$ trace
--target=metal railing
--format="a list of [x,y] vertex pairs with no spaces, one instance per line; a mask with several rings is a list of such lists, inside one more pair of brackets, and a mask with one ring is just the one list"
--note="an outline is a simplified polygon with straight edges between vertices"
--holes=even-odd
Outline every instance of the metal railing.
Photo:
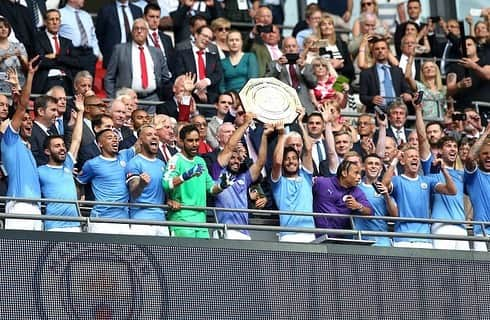
[[[32,203],[63,203],[76,205],[79,216],[52,216],[48,215],[0,213],[0,219],[19,219],[48,221],[66,221],[79,222],[83,225],[88,225],[92,223],[104,223],[127,224],[158,226],[170,226],[213,229],[222,231],[225,238],[227,230],[247,230],[277,232],[296,232],[348,236],[361,241],[366,240],[366,237],[386,237],[453,240],[475,241],[490,242],[490,238],[487,235],[485,228],[490,226],[490,221],[445,220],[447,219],[414,218],[382,216],[349,215],[334,213],[302,212],[264,210],[204,207],[183,206],[180,208],[211,212],[217,222],[217,212],[234,212],[251,214],[256,213],[267,214],[274,216],[288,215],[339,218],[349,219],[354,229],[356,219],[380,220],[397,223],[420,223],[431,224],[435,223],[471,226],[480,225],[482,230],[482,236],[462,236],[438,234],[406,233],[397,232],[351,229],[313,228],[299,227],[288,227],[268,225],[246,225],[217,223],[204,223],[169,221],[122,219],[94,217],[84,217],[80,214],[82,209],[88,209],[95,205],[123,207],[140,207],[169,209],[168,205],[161,205],[138,203],[126,203],[76,200],[43,199],[7,197],[1,196],[0,201],[14,201]],[[0,227],[4,228],[3,223]]]

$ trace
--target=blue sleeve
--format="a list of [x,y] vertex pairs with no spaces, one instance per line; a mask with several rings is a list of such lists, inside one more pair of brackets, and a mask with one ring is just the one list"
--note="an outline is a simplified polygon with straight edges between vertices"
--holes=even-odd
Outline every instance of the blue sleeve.
[[89,183],[93,178],[94,173],[91,164],[92,161],[89,160],[83,165],[81,173],[78,175],[77,179],[80,183],[85,184]]
[[19,133],[14,130],[11,125],[12,124],[9,124],[3,136],[3,140],[6,145],[11,145],[17,142],[20,138]]
[[141,167],[140,169],[139,163],[136,161],[136,157],[128,162],[125,168],[126,179],[126,183],[132,178],[136,176],[139,176],[142,172]]
[[428,175],[430,174],[430,170],[432,163],[432,162],[434,159],[432,154],[431,153],[428,159],[429,160],[421,160],[422,168],[424,175]]

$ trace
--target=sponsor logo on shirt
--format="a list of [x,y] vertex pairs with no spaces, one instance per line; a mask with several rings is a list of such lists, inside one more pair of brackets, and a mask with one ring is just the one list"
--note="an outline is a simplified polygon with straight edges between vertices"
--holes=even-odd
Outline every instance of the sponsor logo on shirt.
[[427,183],[423,182],[420,184],[420,187],[425,190],[425,189],[429,188],[428,187]]

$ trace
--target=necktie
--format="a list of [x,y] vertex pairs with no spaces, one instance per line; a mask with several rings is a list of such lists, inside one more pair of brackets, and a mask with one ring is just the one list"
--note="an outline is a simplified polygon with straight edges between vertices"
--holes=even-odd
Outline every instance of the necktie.
[[52,126],[48,128],[47,132],[48,136],[58,135],[58,132],[55,126]]
[[403,133],[401,129],[397,129],[399,130],[396,130],[396,136],[397,144],[399,145],[403,143],[404,143],[404,138],[403,140],[402,133]]
[[198,60],[198,66],[199,80],[206,78],[206,70],[203,56],[204,52],[204,50],[199,50],[198,52],[197,50]]
[[152,34],[154,45],[156,48],[160,48],[159,40],[158,39],[158,35],[156,31],[155,30]]
[[79,29],[80,35],[80,46],[84,47],[87,46],[88,46],[88,37],[85,29],[83,25],[79,15],[79,11],[77,10],[75,13],[76,21]]
[[146,60],[144,52],[144,48],[143,46],[139,46],[140,54],[140,64],[141,72],[142,84],[142,88],[145,89],[148,87],[148,77]]
[[131,39],[131,30],[128,17],[126,11],[125,12],[126,6],[127,5],[121,5],[121,9],[122,9],[124,25],[126,37],[126,42],[129,42]]
[[316,145],[318,157],[318,163],[319,161],[318,166],[321,161],[325,160],[323,154],[322,149],[321,142],[320,140],[316,142]]
[[[390,69],[388,66],[384,65],[382,67],[384,71],[384,78],[383,83],[385,91],[385,99],[386,105],[389,105],[394,99],[392,98],[396,95],[395,94],[392,82],[391,80]],[[390,97],[391,98],[386,98],[386,97]]]
[[298,89],[299,85],[299,83],[295,68],[296,67],[292,64],[289,64],[289,71],[291,79],[291,85],[294,89]]
[[53,38],[55,46],[55,52],[58,56],[59,55],[61,51],[60,46],[58,39],[59,38],[55,35],[54,34]]
[[64,135],[63,121],[62,118],[57,118],[56,121],[57,129],[60,135]]

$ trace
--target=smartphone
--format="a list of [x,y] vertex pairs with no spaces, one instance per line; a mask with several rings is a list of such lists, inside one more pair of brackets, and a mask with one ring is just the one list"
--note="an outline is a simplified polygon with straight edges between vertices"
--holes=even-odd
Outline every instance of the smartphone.
[[481,123],[484,128],[487,127],[488,123],[489,123],[490,111],[480,111],[480,113]]
[[452,116],[452,121],[466,121],[466,114],[464,113],[453,113]]
[[271,25],[257,25],[256,29],[259,34],[262,33],[272,33],[273,31],[273,26]]
[[431,23],[436,23],[440,22],[441,18],[440,16],[434,16],[427,18],[433,22]]
[[386,118],[385,112],[379,107],[380,106],[375,105],[374,108],[377,113],[378,113],[380,120],[384,121]]
[[[435,165],[431,164],[430,171],[431,174],[436,174],[440,172],[441,170],[441,166],[440,162],[436,162],[438,163]],[[441,158],[441,156],[439,153],[436,158],[439,159]]]
[[296,62],[299,58],[299,54],[295,53],[290,53],[285,55],[288,61],[288,64],[296,64]]
[[333,57],[333,52],[330,50],[326,50],[326,48],[322,47],[320,47],[319,50],[319,55],[328,59],[332,59]]
[[372,185],[375,190],[378,194],[382,194],[382,191],[378,188],[377,183],[378,182],[373,182]]
[[420,91],[419,90],[418,95],[417,99],[414,102],[415,105],[417,105],[421,103],[423,98],[424,92],[425,91]]

